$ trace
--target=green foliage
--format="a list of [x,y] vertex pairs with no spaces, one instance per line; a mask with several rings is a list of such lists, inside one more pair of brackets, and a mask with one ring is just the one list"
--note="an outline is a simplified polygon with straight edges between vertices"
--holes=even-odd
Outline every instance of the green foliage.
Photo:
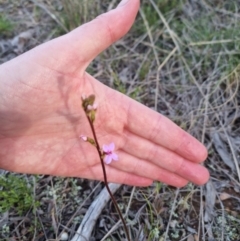
[[[142,4],[142,9],[144,13],[149,26],[149,27],[156,26],[159,28],[158,24],[160,20],[158,14],[152,5],[149,1],[146,1],[146,2]],[[170,0],[172,1],[166,0],[156,0],[158,1],[154,1],[157,6],[163,15],[164,15],[171,11],[176,11],[176,12],[181,8],[182,4],[180,1],[176,0]],[[146,33],[146,29],[142,20],[143,19],[138,19],[136,23],[135,23],[133,27],[133,31],[136,31],[137,35],[140,35]]]
[[[114,87],[115,89],[124,94],[127,94],[127,88],[126,84],[122,83],[122,81],[116,77],[116,76],[115,74]],[[137,86],[128,96],[132,98],[133,99],[137,100],[138,97],[141,91],[141,87]]]
[[0,34],[9,34],[13,29],[13,24],[4,16],[0,14]]
[[158,228],[156,227],[155,227],[150,231],[148,239],[149,241],[155,239],[159,239],[159,234],[160,232]]
[[151,63],[148,62],[144,63],[140,70],[139,75],[139,79],[142,81],[144,81],[149,71],[150,64]]
[[231,12],[237,12],[239,9],[239,5],[237,1],[235,0],[227,0],[229,1],[219,0],[213,1],[211,0],[207,0],[206,3],[213,8],[224,9]]
[[[220,21],[218,17],[215,12],[211,12],[207,13],[201,12],[198,17],[193,19],[186,17],[182,17],[181,21],[172,21],[170,25],[173,30],[181,39],[181,41],[186,43],[186,45],[196,43],[198,44],[191,46],[191,56],[188,56],[188,51],[184,52],[187,62],[191,67],[192,57],[193,53],[197,63],[201,61],[201,70],[203,76],[206,72],[206,76],[214,67],[213,67],[216,62],[216,57],[221,53],[227,53],[224,57],[219,59],[219,66],[224,66],[221,71],[224,76],[229,73],[240,63],[240,56],[239,52],[240,48],[240,23],[236,21],[234,23],[230,17]],[[218,21],[218,25],[214,24]],[[209,50],[205,51],[207,47]]]
[[88,67],[87,66],[86,72],[91,75],[94,75],[95,72],[94,71],[93,62],[91,62]]
[[[205,15],[201,16],[193,21],[188,19],[184,19],[183,22],[176,21],[170,25],[174,26],[174,30],[179,34],[177,35],[187,34],[191,40],[191,41],[195,42],[200,41],[206,41],[219,40],[230,39],[235,40],[240,38],[240,29],[239,31],[240,24],[236,22],[234,26],[233,24],[226,26],[220,26],[220,27],[213,24],[210,24],[216,21],[216,16],[211,14],[208,15]],[[226,44],[230,47],[234,46],[232,42]],[[215,47],[215,45],[214,45],[211,47]]]
[[[155,3],[163,15],[164,15],[173,10],[176,11],[180,8],[182,4],[181,3],[179,0],[170,0],[172,1],[166,0],[156,0]],[[150,2],[147,5],[147,3],[144,5],[143,10],[146,16],[149,26],[156,24],[159,19],[158,13],[156,11]]]
[[38,203],[34,201],[31,184],[26,182],[26,180],[14,175],[10,174],[10,175],[0,177],[0,213],[2,213],[12,208],[13,208],[20,214],[30,209],[33,205],[33,203],[35,207],[38,206]]
[[233,216],[228,214],[229,213],[225,213],[224,217],[221,215],[217,216],[215,219],[215,220],[217,224],[213,229],[213,232],[216,238],[216,240],[220,240],[222,237],[221,238],[222,232],[222,228],[224,228],[224,240],[228,240],[233,241],[238,240],[240,234],[239,223],[239,215],[236,217]]
[[118,76],[117,78],[116,74],[114,74],[115,78],[114,79],[114,85],[115,89],[124,94],[126,94],[127,90],[125,86],[119,78],[118,80]]
[[[62,3],[62,10],[60,16],[61,21],[67,30],[70,31],[78,27],[82,24],[91,20],[97,16],[99,12],[99,7],[98,9],[99,4],[95,3],[93,5],[93,0],[63,0]],[[61,34],[63,33],[58,33]]]

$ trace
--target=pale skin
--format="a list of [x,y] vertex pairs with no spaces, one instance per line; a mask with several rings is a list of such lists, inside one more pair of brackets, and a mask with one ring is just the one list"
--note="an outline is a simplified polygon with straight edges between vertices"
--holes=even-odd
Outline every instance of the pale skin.
[[78,177],[99,180],[103,180],[103,173],[98,154],[94,147],[81,139],[80,135],[92,136],[89,124],[81,105],[81,95],[95,94],[98,107],[94,124],[100,146],[114,142],[119,159],[106,166],[108,181],[118,183],[140,186],[147,186],[156,180],[178,187],[186,185],[189,181],[199,185],[206,183],[209,177],[207,169],[200,164],[207,158],[207,150],[201,143],[180,128],[167,118],[122,94],[104,85],[84,71],[90,62],[101,52],[127,33],[134,21],[139,7],[139,0],[131,0],[122,4],[115,9],[107,13],[63,36],[43,44],[20,56],[0,66],[0,168],[16,172],[38,174],[47,174],[59,176]]

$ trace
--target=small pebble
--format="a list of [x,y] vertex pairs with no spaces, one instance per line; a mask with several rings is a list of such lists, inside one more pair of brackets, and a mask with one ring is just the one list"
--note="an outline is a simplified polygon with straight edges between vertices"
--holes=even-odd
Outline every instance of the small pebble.
[[63,241],[64,241],[68,240],[68,233],[64,232],[61,234],[60,240]]

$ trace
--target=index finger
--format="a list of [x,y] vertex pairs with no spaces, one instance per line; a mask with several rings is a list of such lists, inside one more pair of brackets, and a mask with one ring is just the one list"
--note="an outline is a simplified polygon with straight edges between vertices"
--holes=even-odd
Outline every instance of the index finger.
[[137,135],[149,140],[170,150],[191,161],[196,162],[201,162],[205,160],[207,156],[207,150],[202,143],[186,132],[170,120],[162,115],[143,105],[137,102],[132,100],[128,105],[127,116],[128,114],[126,128],[131,132]]

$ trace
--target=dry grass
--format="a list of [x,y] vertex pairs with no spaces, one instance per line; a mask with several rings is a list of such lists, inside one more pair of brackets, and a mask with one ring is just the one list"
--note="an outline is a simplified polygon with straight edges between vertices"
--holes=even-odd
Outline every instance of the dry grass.
[[[138,188],[123,186],[115,196],[126,217],[133,240],[148,241],[202,240],[233,241],[240,240],[240,174],[239,170],[240,156],[240,90],[240,1],[209,0],[186,0],[178,1],[156,0],[142,1],[141,9],[135,24],[128,35],[96,58],[87,70],[98,79],[167,116],[204,143],[208,147],[209,156],[205,164],[211,173],[211,178],[208,184],[202,187],[198,187],[191,184],[181,189],[174,189],[158,182],[148,188]],[[35,213],[30,210],[20,217],[12,210],[3,214],[5,221],[0,222],[0,240],[33,240],[57,240],[62,230],[66,231],[71,239],[90,204],[102,188],[101,184],[84,180],[58,178],[54,177],[39,177],[35,186],[35,199],[41,202]],[[92,1],[61,0],[51,1],[18,1],[25,4],[5,0],[0,2],[0,13],[4,11],[8,18],[19,25],[13,30],[12,35],[1,39],[0,62],[4,62],[31,48],[92,18],[116,5],[116,1],[103,1],[97,4]],[[121,224],[112,232],[108,231],[120,220],[110,202],[99,218],[91,240],[125,240]],[[17,46],[12,46],[9,40],[32,27],[34,36],[29,38],[19,51]],[[23,14],[16,14],[19,5]],[[75,8],[81,13],[78,17]]]

